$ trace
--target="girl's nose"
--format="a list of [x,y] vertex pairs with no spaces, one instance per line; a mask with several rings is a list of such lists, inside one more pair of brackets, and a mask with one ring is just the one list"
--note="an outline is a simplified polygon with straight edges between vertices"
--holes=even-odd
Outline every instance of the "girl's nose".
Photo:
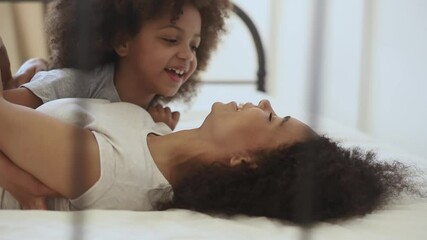
[[186,46],[182,46],[179,50],[179,51],[177,56],[181,59],[185,60],[186,61],[191,61],[193,60],[195,56],[191,48],[192,47]]

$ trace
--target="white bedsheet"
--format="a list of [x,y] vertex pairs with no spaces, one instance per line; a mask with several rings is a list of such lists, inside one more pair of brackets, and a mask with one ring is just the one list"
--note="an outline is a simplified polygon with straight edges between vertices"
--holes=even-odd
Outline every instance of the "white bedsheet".
[[[334,240],[422,240],[427,239],[427,199],[421,199],[407,198],[389,204],[384,208],[366,216],[334,224],[322,223],[308,230],[294,225],[264,218],[256,218],[241,216],[229,218],[212,216],[185,210],[171,210],[163,212],[148,212],[92,210],[88,211],[74,212],[34,211],[6,210],[0,211],[0,240],[11,239],[127,239],[225,239],[241,240],[245,239]],[[359,146],[363,148],[376,150],[380,159],[395,159],[416,165],[423,169],[427,169],[427,160],[422,158],[398,151],[392,146],[386,145],[359,132],[333,122],[324,120],[319,123],[319,129],[340,140],[347,146]],[[232,94],[234,90],[221,92],[214,98],[205,98],[195,103],[192,111],[183,111],[179,129],[200,125],[204,116],[208,113],[209,107],[214,100],[229,101],[257,101],[268,96],[259,93],[245,95],[243,99],[237,99]],[[201,94],[209,94],[210,90]]]
[[[117,239],[210,239],[214,240],[223,239],[237,240],[244,239],[284,239],[295,240],[300,239],[323,240],[357,240],[420,240],[427,239],[427,200],[392,205],[365,217],[338,224],[321,224],[306,232],[299,227],[274,221],[264,218],[235,217],[230,219],[213,217],[202,214],[184,210],[174,210],[163,212],[101,211],[95,210],[80,212],[14,211],[0,211],[0,239],[98,239],[102,240]],[[305,232],[310,238],[303,238]]]

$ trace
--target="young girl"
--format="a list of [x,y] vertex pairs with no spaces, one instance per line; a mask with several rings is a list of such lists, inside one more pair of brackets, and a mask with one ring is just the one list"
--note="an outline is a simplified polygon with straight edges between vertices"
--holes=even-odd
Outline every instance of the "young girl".
[[[59,98],[73,97],[106,99],[112,102],[124,101],[136,104],[146,109],[158,100],[167,101],[182,98],[187,101],[193,96],[198,79],[198,72],[205,69],[211,53],[216,47],[220,36],[224,29],[224,22],[230,3],[226,0],[186,0],[182,1],[166,0],[146,0],[142,1],[128,0],[120,1],[104,0],[77,1],[73,0],[59,0],[52,3],[47,22],[47,27],[51,52],[51,66],[54,70],[38,72],[31,81],[19,88],[7,90],[3,94],[8,101],[34,108],[46,102]],[[39,197],[48,191],[41,191],[35,194],[36,204],[33,196],[21,197],[24,193],[18,191],[13,194],[24,204],[41,206]],[[36,185],[41,189],[46,189],[36,181],[8,164],[3,167],[11,169],[5,172],[15,172],[25,178],[20,185]],[[155,121],[164,121],[173,130],[179,118],[179,112],[173,112],[169,119],[159,119],[153,115]],[[82,37],[81,32],[89,33]],[[31,200],[26,204],[26,198]]]
[[[257,106],[248,103],[239,108],[235,102],[224,104],[215,102],[210,113],[199,128],[173,132],[162,123],[155,123],[146,111],[136,105],[122,102],[114,103],[97,99],[65,99],[52,101],[42,106],[35,111],[6,101],[0,96],[0,162],[11,161],[40,180],[49,187],[63,195],[64,199],[52,199],[48,208],[58,210],[91,209],[121,209],[146,211],[155,209],[184,208],[210,213],[243,214],[276,218],[302,223],[317,221],[342,219],[366,214],[383,205],[391,197],[410,186],[406,167],[399,163],[383,163],[375,161],[372,154],[363,155],[360,151],[343,149],[327,138],[318,136],[310,127],[291,117],[280,117],[275,114],[269,102],[263,99]],[[13,208],[17,206],[7,193],[3,198],[3,208]]]
[[21,88],[9,90],[4,93],[5,98],[13,102],[34,108],[50,100],[69,97],[94,98],[106,99],[115,102],[131,102],[147,109],[153,101],[158,98],[165,100],[183,98],[188,101],[194,94],[194,87],[198,80],[198,72],[205,69],[211,52],[216,48],[219,37],[224,30],[224,22],[229,6],[228,0],[184,0],[180,1],[168,0],[146,0],[142,1],[130,0],[121,1],[103,0],[78,1],[74,0],[58,0],[53,2],[47,20],[47,29],[49,36],[49,45],[51,49],[51,67],[56,70],[37,73],[32,80]]

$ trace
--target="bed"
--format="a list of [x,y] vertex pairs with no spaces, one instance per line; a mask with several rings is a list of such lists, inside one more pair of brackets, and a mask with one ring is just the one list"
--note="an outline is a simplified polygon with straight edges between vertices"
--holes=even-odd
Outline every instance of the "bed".
[[[170,210],[162,212],[148,212],[101,210],[92,210],[73,212],[2,210],[0,214],[0,239],[150,239],[283,239],[304,239],[308,240],[325,239],[362,239],[377,240],[384,239],[391,240],[395,239],[416,240],[427,239],[427,199],[407,197],[395,200],[384,208],[366,216],[332,224],[328,223],[320,223],[309,229],[300,227],[295,225],[261,217],[233,216],[235,217],[213,216],[186,210]],[[396,151],[392,146],[386,145],[357,131],[338,124],[330,120],[319,119],[318,130],[325,133],[340,141],[346,146],[356,146],[377,151],[379,159],[396,159],[411,164],[416,165],[421,169],[427,170],[427,160],[404,152]],[[274,105],[278,103],[267,94],[251,89],[243,90],[239,86],[239,91],[248,91],[240,99],[231,93],[236,90],[228,86],[204,85],[198,98],[191,107],[181,107],[182,114],[180,123],[177,128],[182,129],[199,125],[208,112],[212,101],[251,101],[256,102],[264,98],[270,99]],[[212,92],[219,93],[214,96]]]

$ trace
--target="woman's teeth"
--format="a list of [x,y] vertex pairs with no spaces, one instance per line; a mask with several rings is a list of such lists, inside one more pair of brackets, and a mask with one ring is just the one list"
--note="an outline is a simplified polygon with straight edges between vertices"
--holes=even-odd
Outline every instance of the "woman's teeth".
[[244,104],[243,103],[239,103],[237,107],[237,111],[241,111],[243,108]]

